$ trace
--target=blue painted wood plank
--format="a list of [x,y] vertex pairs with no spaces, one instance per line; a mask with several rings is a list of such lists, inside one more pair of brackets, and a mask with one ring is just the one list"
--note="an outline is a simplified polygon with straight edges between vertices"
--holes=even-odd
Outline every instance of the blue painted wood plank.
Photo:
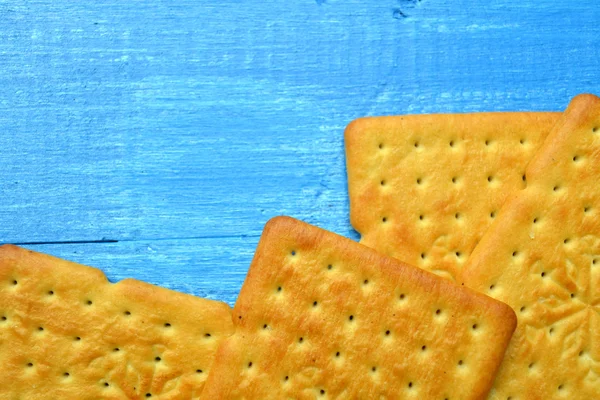
[[[349,223],[342,134],[346,123],[362,115],[499,110],[562,110],[574,94],[586,92],[600,93],[600,8],[592,2],[558,2],[551,0],[492,0],[477,8],[468,0],[309,0],[246,2],[231,1],[126,1],[109,0],[66,2],[51,0],[20,1],[5,0],[0,2],[0,163],[4,178],[0,180],[0,242],[57,242],[119,240],[117,244],[68,244],[37,246],[62,256],[78,250],[77,261],[106,268],[112,278],[124,277],[118,271],[186,291],[233,299],[241,274],[226,282],[218,279],[220,271],[243,271],[264,223],[273,215],[288,214],[356,239]],[[161,244],[160,258],[145,258],[142,244]],[[185,286],[205,274],[215,280],[212,286]],[[193,269],[196,259],[204,260],[200,269]]]

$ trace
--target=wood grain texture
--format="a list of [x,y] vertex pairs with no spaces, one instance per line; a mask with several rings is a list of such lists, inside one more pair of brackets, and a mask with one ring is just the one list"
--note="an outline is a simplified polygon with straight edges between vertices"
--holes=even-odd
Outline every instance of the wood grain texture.
[[[27,1],[0,1],[0,166],[4,177],[0,182],[0,243],[62,242],[116,240],[118,244],[75,244],[45,245],[41,250],[60,255],[83,251],[68,258],[103,268],[114,277],[132,276],[197,294],[223,295],[231,303],[240,284],[238,273],[245,270],[263,224],[273,215],[288,214],[356,239],[358,235],[350,228],[342,136],[345,125],[358,116],[406,113],[518,110],[562,110],[573,95],[583,92],[600,93],[600,9],[592,2],[521,1],[493,0],[478,9],[466,0],[297,0],[286,2],[189,1]],[[155,242],[166,246],[152,264],[134,250]]]

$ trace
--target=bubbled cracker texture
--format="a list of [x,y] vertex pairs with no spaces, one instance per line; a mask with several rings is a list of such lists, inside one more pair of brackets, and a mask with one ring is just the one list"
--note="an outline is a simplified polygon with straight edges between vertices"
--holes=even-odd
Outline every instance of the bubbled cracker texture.
[[590,95],[581,95],[574,98],[563,116],[527,169],[527,188],[508,201],[468,261],[462,278],[466,285],[509,304],[517,311],[518,326],[490,396],[493,400],[550,399],[588,400],[600,398],[600,104],[600,98]]
[[355,242],[288,217],[278,217],[267,223],[233,313],[236,332],[220,347],[201,399],[439,399],[458,400],[481,399],[486,396],[515,325],[515,315],[509,307],[488,297],[461,287],[439,277],[380,254]]
[[197,298],[129,279],[113,284],[109,283],[101,271],[13,246],[0,246],[0,391],[2,399],[78,399],[198,399],[212,364],[219,343],[232,332],[231,309],[223,303]]
[[454,280],[471,252],[510,194],[525,187],[524,172],[527,164],[559,117],[560,113],[477,113],[463,114],[418,115],[362,118],[354,121],[346,128],[345,136],[351,223],[361,233],[361,243],[400,260]]

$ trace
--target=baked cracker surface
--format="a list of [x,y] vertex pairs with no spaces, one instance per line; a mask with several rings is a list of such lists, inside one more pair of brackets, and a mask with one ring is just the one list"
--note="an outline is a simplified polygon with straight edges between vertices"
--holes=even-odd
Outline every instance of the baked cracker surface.
[[214,399],[480,399],[486,396],[515,325],[514,312],[506,305],[429,273],[378,253],[358,243],[288,217],[277,217],[267,223],[233,312],[235,333],[221,345],[201,399]]
[[42,399],[198,399],[212,364],[219,343],[232,332],[231,311],[226,304],[179,293],[130,279],[111,284],[101,271],[11,245],[0,246],[0,398],[13,400]]
[[525,167],[559,117],[561,113],[523,112],[488,113],[415,115],[361,118],[350,123],[345,132],[345,140],[351,223],[361,235],[361,243],[403,261],[454,280],[475,246],[510,194],[525,187]]
[[490,396],[493,400],[548,399],[566,399],[579,400],[600,398],[600,104],[600,98],[590,95],[581,95],[574,98],[561,119],[527,169],[527,188],[508,201],[467,262],[462,279],[466,285],[511,305],[517,313],[518,325]]

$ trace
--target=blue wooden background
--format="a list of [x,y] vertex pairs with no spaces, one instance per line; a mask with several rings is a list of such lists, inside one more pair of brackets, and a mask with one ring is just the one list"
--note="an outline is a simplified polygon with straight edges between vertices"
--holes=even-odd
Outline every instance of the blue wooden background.
[[171,288],[234,303],[265,221],[274,215],[287,214],[353,238],[359,238],[349,224],[347,192],[342,134],[346,123],[361,115],[508,110],[562,110],[573,96],[584,91],[600,94],[600,1],[512,0],[291,0],[287,1],[173,0],[0,1],[0,243],[15,243],[103,269],[111,280],[133,277]]

